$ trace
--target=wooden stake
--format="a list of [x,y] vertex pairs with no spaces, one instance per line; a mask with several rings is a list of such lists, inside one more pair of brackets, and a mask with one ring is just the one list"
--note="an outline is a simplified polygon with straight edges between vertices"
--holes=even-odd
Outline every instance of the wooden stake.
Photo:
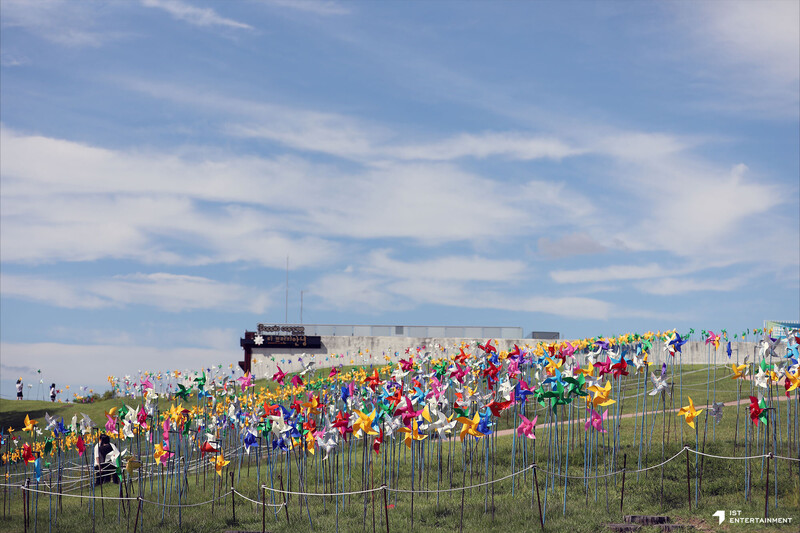
[[234,484],[234,472],[230,471],[231,485],[231,494],[232,510],[232,514],[233,522],[235,525],[236,521],[235,511]]
[[764,518],[766,519],[768,515],[769,495],[769,480],[770,460],[772,457],[772,453],[771,451],[767,457],[766,466],[766,472],[765,495],[765,503]]
[[389,533],[389,524],[388,503],[388,494],[387,496],[388,490],[385,484],[383,487],[384,506],[385,510],[386,532]]
[[266,533],[266,528],[265,524],[266,520],[266,488],[262,487],[262,533]]
[[623,454],[623,464],[622,481],[621,496],[620,509],[620,513],[624,512],[623,511],[624,496],[625,486],[626,466],[627,454]]
[[684,449],[686,453],[686,469],[687,489],[687,493],[689,509],[691,510],[691,492],[689,472],[689,449],[687,445]]
[[279,474],[279,479],[281,488],[281,492],[283,496],[283,500],[285,513],[287,523],[287,527],[290,524],[286,494],[284,491],[284,487],[282,477],[283,476]]
[[544,532],[544,526],[542,513],[540,496],[537,477],[537,467],[534,463],[533,468],[533,478],[534,486],[536,487],[536,491],[538,506],[540,522],[541,527]]

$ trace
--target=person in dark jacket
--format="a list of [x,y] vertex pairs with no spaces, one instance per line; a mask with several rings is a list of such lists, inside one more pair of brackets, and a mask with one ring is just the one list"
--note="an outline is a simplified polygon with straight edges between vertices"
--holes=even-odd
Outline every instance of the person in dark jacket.
[[50,387],[50,396],[51,402],[55,402],[57,392],[56,389],[55,383],[52,383]]
[[119,484],[119,478],[116,473],[116,466],[113,461],[120,453],[114,444],[110,442],[110,437],[106,434],[102,434],[98,442],[95,446],[94,452],[95,458],[96,484],[101,485],[112,480],[115,484]]

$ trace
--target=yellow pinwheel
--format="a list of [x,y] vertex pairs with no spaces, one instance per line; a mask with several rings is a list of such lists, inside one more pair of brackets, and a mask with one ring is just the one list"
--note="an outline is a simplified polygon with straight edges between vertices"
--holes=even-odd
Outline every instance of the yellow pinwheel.
[[485,436],[485,435],[477,430],[477,427],[480,422],[480,414],[476,413],[472,420],[465,417],[458,417],[457,420],[462,423],[462,428],[460,434],[460,439],[462,442],[467,435],[471,435],[479,438]]
[[366,414],[360,411],[354,411],[358,418],[356,421],[354,421],[352,426],[353,430],[353,435],[360,438],[362,430],[366,435],[379,435],[372,427],[372,423],[375,417],[375,412],[373,411],[368,414]]
[[734,364],[731,365],[733,371],[733,375],[730,379],[738,379],[742,378],[747,374],[746,370],[748,366],[747,364],[743,364],[738,366]]
[[791,374],[787,369],[786,374],[786,378],[790,384],[788,388],[786,388],[786,392],[788,397],[788,393],[800,387],[800,365],[796,370],[795,374]]
[[217,475],[221,477],[223,468],[231,462],[226,460],[225,461],[221,452],[220,454],[209,460],[214,465]]
[[589,387],[588,390],[595,393],[593,398],[590,401],[587,396],[587,403],[591,402],[595,409],[613,404],[617,401],[610,398],[611,390],[611,384],[609,380],[604,387],[594,386]]
[[695,429],[694,419],[704,410],[696,410],[694,406],[692,398],[688,396],[689,402],[689,406],[681,407],[678,413],[678,416],[684,416],[687,424],[691,427]]
[[24,426],[22,430],[25,431],[33,432],[35,430],[34,426],[38,424],[38,422],[29,418],[28,414],[26,414],[24,421]]
[[413,418],[412,423],[412,428],[402,427],[397,430],[399,432],[405,433],[406,435],[404,442],[407,447],[410,448],[413,440],[423,440],[428,437],[419,433],[417,420]]

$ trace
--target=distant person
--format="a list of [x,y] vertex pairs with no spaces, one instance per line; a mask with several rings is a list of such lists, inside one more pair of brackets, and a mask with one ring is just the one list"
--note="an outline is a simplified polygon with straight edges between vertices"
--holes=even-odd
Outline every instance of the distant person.
[[17,400],[22,400],[23,398],[23,384],[21,378],[17,380],[16,384],[17,396]]
[[119,478],[116,473],[116,465],[112,464],[108,456],[113,452],[118,455],[118,450],[114,444],[110,442],[110,437],[106,434],[102,434],[99,441],[96,445],[94,451],[94,456],[96,476],[96,484],[101,485],[112,480],[115,484],[119,484]]
[[56,397],[57,393],[55,383],[52,383],[50,387],[50,396],[51,402],[55,402]]

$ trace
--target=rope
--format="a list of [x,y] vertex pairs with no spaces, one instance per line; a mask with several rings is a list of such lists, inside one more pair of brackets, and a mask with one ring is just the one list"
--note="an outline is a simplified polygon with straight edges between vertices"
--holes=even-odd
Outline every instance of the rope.
[[227,493],[223,494],[216,498],[203,502],[192,504],[167,504],[144,499],[145,498],[133,498],[135,499],[139,499],[143,502],[159,506],[171,508],[179,508],[195,507],[205,505],[219,500],[225,498],[230,495],[232,491],[228,491]]
[[387,490],[395,492],[408,493],[434,493],[445,492],[462,491],[475,488],[479,488],[485,486],[500,482],[506,479],[514,477],[536,467],[535,464],[524,469],[501,478],[496,479],[478,484],[469,486],[455,488],[435,490],[412,490],[392,488],[387,487]]
[[334,493],[318,493],[298,492],[276,489],[263,485],[262,484],[261,488],[277,493],[304,496],[340,496],[360,494],[375,492],[382,490],[383,486],[376,488],[357,491]]
[[263,505],[269,507],[280,508],[286,504],[282,502],[278,504],[265,504],[259,501],[254,500],[242,494],[234,489],[232,489],[232,492],[237,495],[246,500],[258,505]]

